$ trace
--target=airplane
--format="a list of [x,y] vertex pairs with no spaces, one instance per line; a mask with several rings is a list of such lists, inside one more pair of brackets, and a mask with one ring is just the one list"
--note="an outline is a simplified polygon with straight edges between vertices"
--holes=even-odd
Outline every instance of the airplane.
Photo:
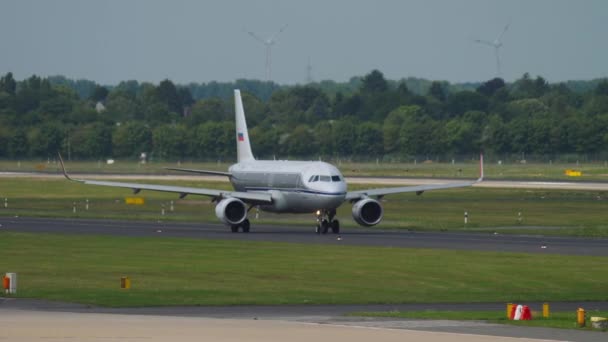
[[413,192],[419,195],[426,191],[473,186],[483,180],[483,155],[480,155],[480,176],[477,180],[464,182],[415,186],[396,187],[349,191],[344,177],[336,167],[326,162],[314,161],[256,160],[252,153],[240,90],[234,90],[236,131],[237,163],[229,167],[228,172],[172,168],[167,169],[177,171],[211,175],[227,176],[235,191],[164,185],[78,179],[69,176],[60,154],[59,158],[65,179],[91,185],[130,188],[136,194],[143,190],[177,193],[181,200],[188,195],[201,195],[211,197],[213,202],[217,203],[215,210],[216,216],[235,233],[241,231],[246,233],[250,231],[249,211],[253,208],[275,213],[315,213],[317,220],[315,232],[323,235],[330,231],[337,235],[340,231],[340,223],[336,216],[336,209],[345,202],[352,202],[352,216],[359,225],[368,227],[376,225],[381,222],[384,212],[380,199],[387,195],[402,193]]

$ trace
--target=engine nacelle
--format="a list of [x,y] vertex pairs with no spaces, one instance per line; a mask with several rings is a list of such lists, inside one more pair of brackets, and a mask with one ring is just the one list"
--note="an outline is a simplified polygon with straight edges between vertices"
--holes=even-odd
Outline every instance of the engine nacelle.
[[244,202],[236,198],[225,198],[218,203],[215,209],[216,216],[224,223],[227,225],[237,225],[243,222],[247,217],[247,208]]
[[354,219],[359,225],[366,226],[373,226],[377,224],[382,220],[383,216],[383,210],[382,206],[379,201],[370,198],[366,198],[358,201],[353,205],[352,210],[352,214]]

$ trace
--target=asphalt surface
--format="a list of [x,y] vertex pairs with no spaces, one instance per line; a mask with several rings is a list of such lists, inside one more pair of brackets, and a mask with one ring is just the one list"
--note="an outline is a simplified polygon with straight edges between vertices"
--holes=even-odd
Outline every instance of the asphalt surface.
[[[535,342],[539,339],[492,336],[418,330],[405,328],[404,321],[383,322],[383,326],[377,326],[377,322],[359,322],[321,323],[275,320],[225,319],[193,317],[152,316],[90,313],[86,314],[58,312],[37,312],[0,309],[0,340],[15,341],[81,341],[85,342],[114,341],[171,341],[258,342],[281,342],[285,341],[300,342],[318,341],[381,342],[419,341],[436,342]],[[483,323],[460,322],[469,326]],[[419,326],[425,322],[416,322]]]
[[502,234],[498,231],[493,233],[416,232],[412,231],[384,230],[380,228],[365,228],[343,229],[340,235],[329,234],[325,235],[318,235],[313,232],[314,227],[291,226],[287,227],[252,224],[251,233],[232,233],[226,226],[219,224],[198,223],[150,222],[100,220],[0,217],[0,231],[73,234],[112,235],[139,237],[146,236],[161,237],[174,237],[208,239],[235,239],[247,241],[260,241],[338,245],[422,248],[530,253],[597,256],[608,256],[608,239],[601,239]]
[[[589,331],[582,331],[494,324],[476,321],[426,320],[386,318],[370,318],[344,315],[355,312],[368,311],[392,311],[455,310],[459,311],[470,310],[505,310],[505,303],[417,304],[387,305],[298,305],[209,307],[201,306],[129,308],[99,308],[84,305],[25,299],[0,298],[0,316],[5,315],[49,313],[53,317],[60,313],[91,314],[103,314],[140,317],[150,316],[179,317],[193,317],[248,321],[265,321],[310,323],[322,326],[339,326],[416,331],[427,331],[439,333],[449,333],[548,340],[593,342],[606,341],[607,337],[606,333]],[[574,312],[579,307],[583,307],[590,312],[594,310],[608,310],[608,302],[585,302],[579,303],[567,302],[565,303],[551,303],[551,311],[570,311]],[[535,311],[540,311],[543,303],[526,303]],[[124,318],[117,318],[124,322]]]

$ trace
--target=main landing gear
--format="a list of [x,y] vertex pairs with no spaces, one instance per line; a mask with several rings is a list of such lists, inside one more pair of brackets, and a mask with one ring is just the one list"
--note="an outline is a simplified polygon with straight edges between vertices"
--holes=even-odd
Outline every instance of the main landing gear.
[[243,222],[237,225],[233,225],[231,226],[231,230],[233,233],[237,233],[239,231],[239,227],[241,229],[243,233],[249,233],[250,229],[250,223],[249,219],[245,219]]
[[315,231],[318,234],[327,234],[330,228],[333,234],[338,234],[340,231],[340,225],[339,220],[335,219],[336,211],[334,210],[320,210],[316,212],[317,219],[317,223]]

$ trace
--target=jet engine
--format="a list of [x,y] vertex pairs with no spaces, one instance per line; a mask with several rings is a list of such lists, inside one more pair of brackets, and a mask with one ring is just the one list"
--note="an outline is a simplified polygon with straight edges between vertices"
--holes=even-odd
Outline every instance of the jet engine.
[[370,198],[366,198],[356,202],[352,208],[352,214],[354,219],[359,225],[366,226],[373,226],[377,224],[382,220],[383,216],[383,209],[380,203],[376,200]]
[[218,203],[215,209],[216,215],[221,221],[227,225],[237,225],[243,222],[247,217],[247,209],[245,203],[240,200],[236,198],[225,198]]

